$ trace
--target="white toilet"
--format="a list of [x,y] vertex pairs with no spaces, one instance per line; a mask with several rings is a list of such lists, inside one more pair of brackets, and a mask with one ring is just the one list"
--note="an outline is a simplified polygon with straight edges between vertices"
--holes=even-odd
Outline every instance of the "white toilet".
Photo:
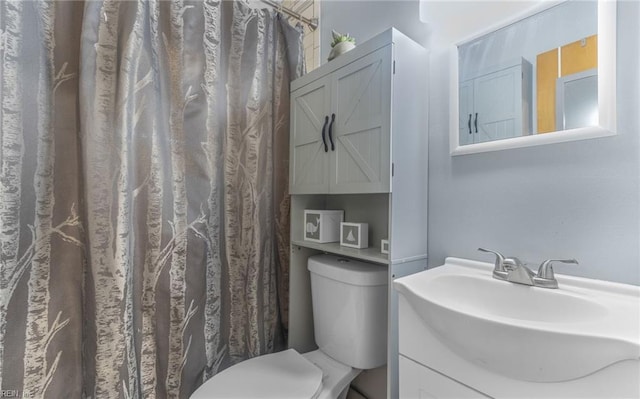
[[376,368],[386,363],[387,345],[387,267],[366,263],[330,255],[319,255],[308,258],[308,268],[311,273],[312,296],[315,338],[318,350],[302,354],[292,349],[247,360],[224,370],[206,382],[193,393],[190,399],[221,398],[256,398],[301,399],[305,398],[330,399],[345,398],[350,384],[362,369]]

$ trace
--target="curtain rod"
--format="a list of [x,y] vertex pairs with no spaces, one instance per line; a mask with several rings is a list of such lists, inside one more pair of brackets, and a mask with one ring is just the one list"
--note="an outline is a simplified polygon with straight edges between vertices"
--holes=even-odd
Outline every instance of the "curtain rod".
[[262,2],[285,14],[298,20],[308,25],[312,31],[316,30],[318,26],[318,19],[316,18],[311,19],[307,18],[296,12],[288,8],[283,6],[280,4],[270,0],[259,0]]

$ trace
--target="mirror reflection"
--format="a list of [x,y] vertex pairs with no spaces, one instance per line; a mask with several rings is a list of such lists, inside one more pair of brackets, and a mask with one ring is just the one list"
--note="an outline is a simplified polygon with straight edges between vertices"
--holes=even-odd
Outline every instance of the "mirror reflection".
[[563,130],[598,125],[597,58],[597,1],[567,1],[503,28],[458,46],[459,70],[459,144],[464,145],[528,135],[550,133]]

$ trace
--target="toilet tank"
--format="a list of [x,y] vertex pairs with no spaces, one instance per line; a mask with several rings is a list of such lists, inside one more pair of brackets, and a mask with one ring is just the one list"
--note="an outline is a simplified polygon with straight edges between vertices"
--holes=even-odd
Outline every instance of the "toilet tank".
[[308,268],[311,274],[311,283],[315,340],[320,350],[341,363],[360,369],[372,369],[386,364],[387,352],[387,319],[388,271],[386,266],[367,263],[332,255],[319,255],[308,258]]

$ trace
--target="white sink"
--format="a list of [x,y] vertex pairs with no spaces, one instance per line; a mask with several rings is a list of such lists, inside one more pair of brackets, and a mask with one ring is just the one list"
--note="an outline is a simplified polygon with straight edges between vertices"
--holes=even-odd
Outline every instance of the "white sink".
[[478,366],[513,379],[535,382],[559,382],[581,378],[620,361],[640,359],[640,287],[568,276],[556,275],[560,289],[547,289],[516,284],[492,278],[492,264],[447,257],[446,265],[396,280],[393,284],[441,343],[459,356]]

